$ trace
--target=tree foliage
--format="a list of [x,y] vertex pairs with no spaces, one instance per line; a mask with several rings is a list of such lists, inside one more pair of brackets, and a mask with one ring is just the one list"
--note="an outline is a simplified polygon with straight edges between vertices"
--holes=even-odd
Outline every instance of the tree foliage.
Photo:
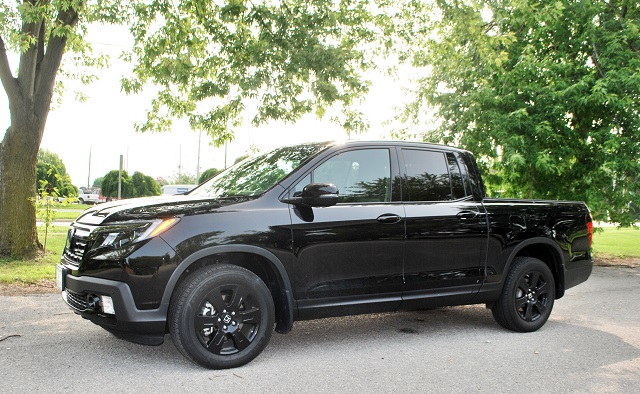
[[161,188],[157,181],[150,176],[142,174],[143,173],[137,171],[132,175],[131,179],[134,189],[134,195],[137,197],[152,196],[156,196],[161,194]]
[[198,184],[200,184],[206,181],[220,173],[220,170],[219,170],[215,168],[210,168],[206,170],[200,175],[200,176],[198,180]]
[[237,125],[247,116],[241,116],[249,101],[256,102],[259,107],[251,122],[259,124],[276,119],[294,121],[310,111],[322,116],[331,105],[338,104],[342,109],[339,123],[349,132],[360,132],[366,124],[352,105],[368,88],[368,83],[361,75],[372,66],[371,55],[379,49],[391,22],[383,7],[393,2],[373,0],[330,0],[246,1],[234,0],[219,2],[187,0],[178,2],[160,1],[139,2],[134,8],[132,30],[136,43],[128,58],[135,63],[134,76],[123,81],[125,92],[139,92],[146,83],[152,83],[162,88],[151,104],[145,123],[138,125],[138,130],[170,131],[172,117],[188,117],[192,128],[207,131],[217,146],[232,138],[230,124]]
[[[156,196],[161,194],[161,189],[157,181],[151,177],[143,174],[137,171],[130,177],[127,172],[123,170],[121,174],[121,198],[129,198],[149,196]],[[102,178],[101,189],[101,194],[106,197],[118,198],[118,170],[111,170]]]
[[[119,170],[113,170],[105,174],[102,181],[101,189],[101,193],[104,197],[108,197],[114,198],[118,197]],[[134,190],[132,181],[127,172],[128,171],[123,170],[121,174],[120,198],[130,198],[134,197]]]
[[101,177],[97,177],[99,178],[95,178],[92,184],[92,187],[95,187],[100,188],[102,183],[103,178]]
[[195,174],[187,172],[182,172],[178,173],[174,173],[172,177],[169,179],[171,179],[171,183],[169,184],[184,184],[195,185],[197,180]]
[[49,196],[53,192],[54,188],[57,190],[57,195],[63,197],[73,197],[78,195],[78,189],[72,183],[70,176],[67,174],[65,165],[56,153],[51,152],[45,149],[38,152],[38,160],[36,168],[36,179],[38,190],[44,185]]
[[247,154],[242,155],[235,158],[233,164],[234,165],[250,157],[251,155],[247,153]]
[[[0,146],[0,255],[27,256],[40,249],[35,224],[35,210],[28,200],[35,195],[37,153],[41,142],[55,86],[61,87],[63,80],[55,80],[60,75],[79,78],[89,83],[95,76],[73,70],[63,63],[63,55],[86,66],[105,66],[105,58],[91,56],[91,46],[83,39],[91,23],[117,23],[130,25],[135,42],[133,50],[125,57],[134,64],[133,77],[123,79],[123,89],[128,93],[138,93],[148,84],[158,91],[143,122],[137,126],[139,130],[169,131],[173,118],[188,117],[192,128],[207,131],[217,145],[232,138],[231,126],[239,124],[243,118],[240,114],[250,101],[257,103],[258,111],[252,122],[262,123],[272,119],[293,121],[309,111],[322,116],[331,105],[341,107],[339,121],[348,132],[357,132],[367,125],[352,106],[369,85],[361,75],[372,65],[370,54],[388,46],[388,34],[392,29],[388,14],[397,13],[394,0],[322,0],[250,1],[167,0],[97,1],[75,0],[1,0],[0,5],[0,80],[9,100],[10,123]],[[9,52],[18,54],[19,64],[11,67]]]
[[437,130],[427,133],[426,138],[461,145],[476,153],[484,167],[489,191],[515,197],[577,199],[587,201],[597,218],[627,225],[635,221],[632,208],[640,204],[640,5],[634,0],[542,0],[456,1],[438,0],[425,34],[417,41],[414,65],[431,68],[430,76],[419,80],[416,101],[407,107],[406,114],[418,120],[426,107],[436,107],[441,122]]

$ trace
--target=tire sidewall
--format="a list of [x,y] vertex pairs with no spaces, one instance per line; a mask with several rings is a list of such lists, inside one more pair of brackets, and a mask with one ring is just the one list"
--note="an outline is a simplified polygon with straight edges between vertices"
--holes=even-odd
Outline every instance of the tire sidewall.
[[[170,308],[170,331],[178,349],[194,361],[208,368],[222,369],[238,367],[249,362],[262,352],[268,343],[272,333],[275,318],[273,303],[270,292],[262,280],[248,270],[234,266],[219,266],[212,269],[206,269],[202,272],[197,271],[194,275],[185,281],[178,291],[175,307]],[[256,335],[248,347],[235,354],[227,355],[217,355],[210,352],[202,345],[197,336],[194,324],[194,316],[198,313],[205,296],[213,289],[225,284],[239,284],[251,289],[251,294],[261,312],[261,321]]]
[[[507,281],[498,307],[502,308],[503,317],[505,318],[506,327],[515,331],[526,332],[536,331],[544,325],[550,316],[553,306],[555,298],[555,283],[552,272],[547,265],[538,259],[532,258],[520,258],[515,261]],[[516,294],[518,290],[518,285],[524,277],[536,271],[542,275],[547,284],[546,310],[535,320],[530,322],[523,319],[518,312],[516,306]]]

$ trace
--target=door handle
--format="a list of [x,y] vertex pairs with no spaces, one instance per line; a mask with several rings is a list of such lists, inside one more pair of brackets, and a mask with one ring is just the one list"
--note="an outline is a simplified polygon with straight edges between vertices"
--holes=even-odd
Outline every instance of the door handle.
[[456,217],[462,220],[472,219],[477,217],[478,216],[478,212],[474,211],[462,211],[457,213]]
[[386,224],[394,224],[399,222],[402,220],[401,216],[394,214],[387,213],[387,214],[380,215],[377,219],[378,222]]

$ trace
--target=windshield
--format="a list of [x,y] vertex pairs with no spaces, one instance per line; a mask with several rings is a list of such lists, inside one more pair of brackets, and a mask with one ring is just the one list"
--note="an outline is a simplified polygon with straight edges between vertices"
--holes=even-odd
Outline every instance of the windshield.
[[279,148],[267,153],[247,159],[228,169],[191,191],[188,195],[212,197],[253,196],[262,194],[283,179],[302,163],[313,156],[327,146],[326,142]]

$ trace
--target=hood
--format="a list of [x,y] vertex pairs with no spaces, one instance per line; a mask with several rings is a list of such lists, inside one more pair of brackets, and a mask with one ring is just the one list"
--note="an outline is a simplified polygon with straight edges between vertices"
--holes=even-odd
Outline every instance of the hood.
[[170,196],[146,197],[115,201],[96,205],[88,209],[77,218],[75,222],[85,224],[95,225],[132,220],[144,220],[174,216],[198,214],[212,212],[220,208],[254,199],[253,197],[246,197],[210,198],[200,196],[178,195]]

